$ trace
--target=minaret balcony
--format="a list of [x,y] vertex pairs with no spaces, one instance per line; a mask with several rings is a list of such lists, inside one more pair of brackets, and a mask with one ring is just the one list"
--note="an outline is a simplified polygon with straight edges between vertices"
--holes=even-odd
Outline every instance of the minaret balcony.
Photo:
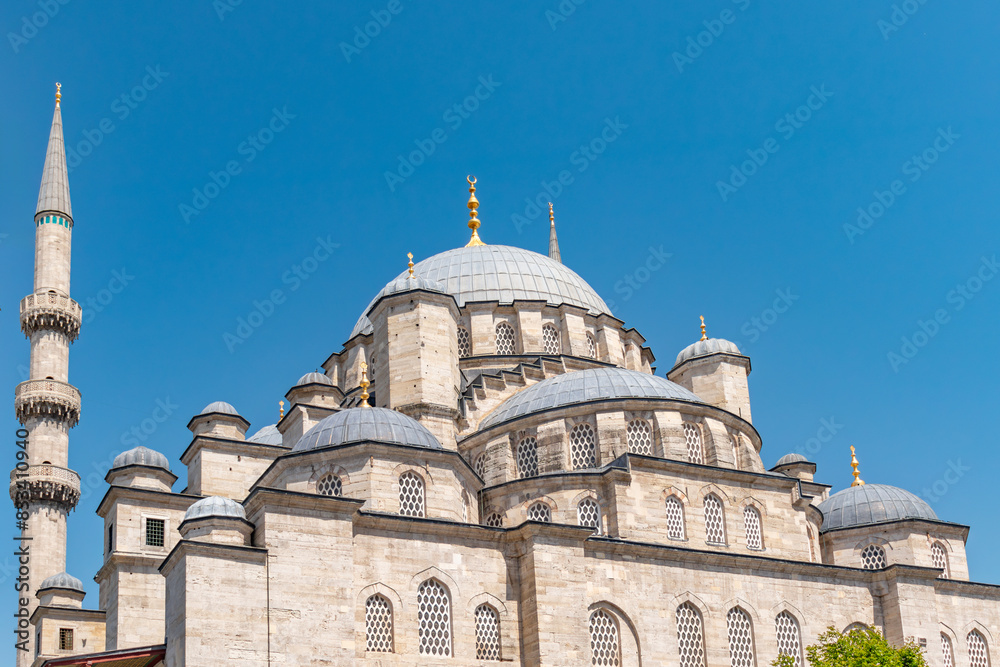
[[77,338],[80,330],[82,318],[82,310],[79,304],[67,296],[59,295],[53,292],[31,294],[20,301],[20,318],[22,331],[29,337],[38,330],[53,330],[63,332],[72,342]]
[[20,423],[25,424],[31,417],[50,418],[65,421],[71,429],[78,423],[81,410],[81,395],[78,389],[70,384],[59,381],[47,379],[43,380],[31,380],[18,384],[15,389],[15,408],[16,416]]
[[70,509],[75,507],[81,495],[80,476],[73,470],[49,464],[31,465],[25,470],[13,470],[10,475],[9,494],[14,503],[25,502],[52,502]]

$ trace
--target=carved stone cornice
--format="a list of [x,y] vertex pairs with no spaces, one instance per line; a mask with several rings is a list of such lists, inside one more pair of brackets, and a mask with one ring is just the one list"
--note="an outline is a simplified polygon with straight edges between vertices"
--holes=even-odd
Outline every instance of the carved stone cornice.
[[39,330],[52,330],[65,334],[71,342],[78,338],[82,320],[82,307],[76,302],[67,296],[59,295],[53,292],[46,292],[26,296],[20,303],[20,316],[21,328],[27,338]]
[[15,405],[16,417],[21,424],[26,424],[30,417],[47,417],[65,421],[70,429],[79,422],[81,407],[81,395],[78,389],[69,383],[47,379],[45,380],[30,380],[18,384],[15,390]]
[[56,504],[70,511],[75,507],[81,495],[80,478],[75,471],[51,464],[31,465],[25,470],[13,470],[10,475],[9,493],[12,500],[16,503],[25,502],[32,503],[47,502]]

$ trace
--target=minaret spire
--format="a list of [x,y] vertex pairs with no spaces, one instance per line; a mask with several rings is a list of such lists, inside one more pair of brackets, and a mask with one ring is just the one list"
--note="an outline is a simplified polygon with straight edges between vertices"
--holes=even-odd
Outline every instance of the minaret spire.
[[56,101],[43,170],[43,175],[36,210],[36,216],[41,213],[61,213],[72,225],[72,213],[69,190],[67,165],[63,135],[63,128],[61,114],[61,84],[57,83]]
[[558,243],[554,219],[553,204],[549,201],[550,234],[548,256],[554,260],[561,263],[561,255]]

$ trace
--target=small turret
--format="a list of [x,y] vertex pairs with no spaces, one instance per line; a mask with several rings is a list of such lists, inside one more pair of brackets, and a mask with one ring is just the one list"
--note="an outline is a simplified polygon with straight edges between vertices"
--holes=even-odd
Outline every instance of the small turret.
[[688,389],[710,404],[733,413],[750,422],[751,416],[748,382],[748,376],[751,370],[750,359],[742,354],[734,343],[723,339],[707,338],[703,315],[701,321],[701,339],[685,348],[679,353],[674,367],[667,374],[668,379]]

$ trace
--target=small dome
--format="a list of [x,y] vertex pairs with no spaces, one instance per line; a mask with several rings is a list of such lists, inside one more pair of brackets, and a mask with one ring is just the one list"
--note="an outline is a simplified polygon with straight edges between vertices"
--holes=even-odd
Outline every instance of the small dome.
[[366,441],[405,445],[437,449],[443,449],[441,445],[430,431],[417,421],[397,411],[385,408],[369,407],[358,407],[343,410],[323,419],[309,430],[294,446],[292,451],[305,451],[335,445]]
[[170,469],[168,459],[163,454],[143,446],[139,446],[121,453],[115,457],[112,465],[112,469],[119,468],[131,465],[140,465],[163,468],[169,471]]
[[482,431],[492,426],[537,412],[554,408],[600,400],[638,398],[667,400],[671,399],[703,403],[700,398],[688,390],[662,377],[641,372],[614,367],[604,367],[570,372],[542,381],[515,394],[502,403],[480,423],[478,430]]
[[242,505],[228,498],[217,496],[211,496],[198,501],[189,507],[184,516],[184,521],[213,517],[246,519],[245,511]]
[[801,462],[809,463],[808,459],[800,453],[789,453],[780,458],[777,462],[774,467],[778,467],[795,463],[803,463]]
[[263,427],[253,435],[246,440],[252,442],[260,444],[271,445],[281,445],[283,441],[283,437],[274,424]]
[[311,384],[322,384],[332,386],[333,384],[332,380],[324,374],[317,372],[311,372],[301,376],[294,386],[296,387]]
[[740,349],[733,343],[724,339],[711,338],[706,340],[700,340],[684,348],[678,355],[674,367],[689,359],[716,353],[728,353],[741,355]]
[[203,408],[199,415],[204,415],[212,413],[218,413],[239,416],[239,414],[235,408],[229,403],[221,401],[217,401],[209,404]]
[[871,525],[905,519],[915,519],[938,520],[937,515],[926,502],[911,492],[893,486],[877,484],[867,484],[847,488],[831,496],[817,507],[824,517],[821,532],[843,528]]
[[55,588],[69,589],[81,592],[84,592],[83,584],[80,580],[65,572],[62,572],[49,577],[42,581],[38,589]]

